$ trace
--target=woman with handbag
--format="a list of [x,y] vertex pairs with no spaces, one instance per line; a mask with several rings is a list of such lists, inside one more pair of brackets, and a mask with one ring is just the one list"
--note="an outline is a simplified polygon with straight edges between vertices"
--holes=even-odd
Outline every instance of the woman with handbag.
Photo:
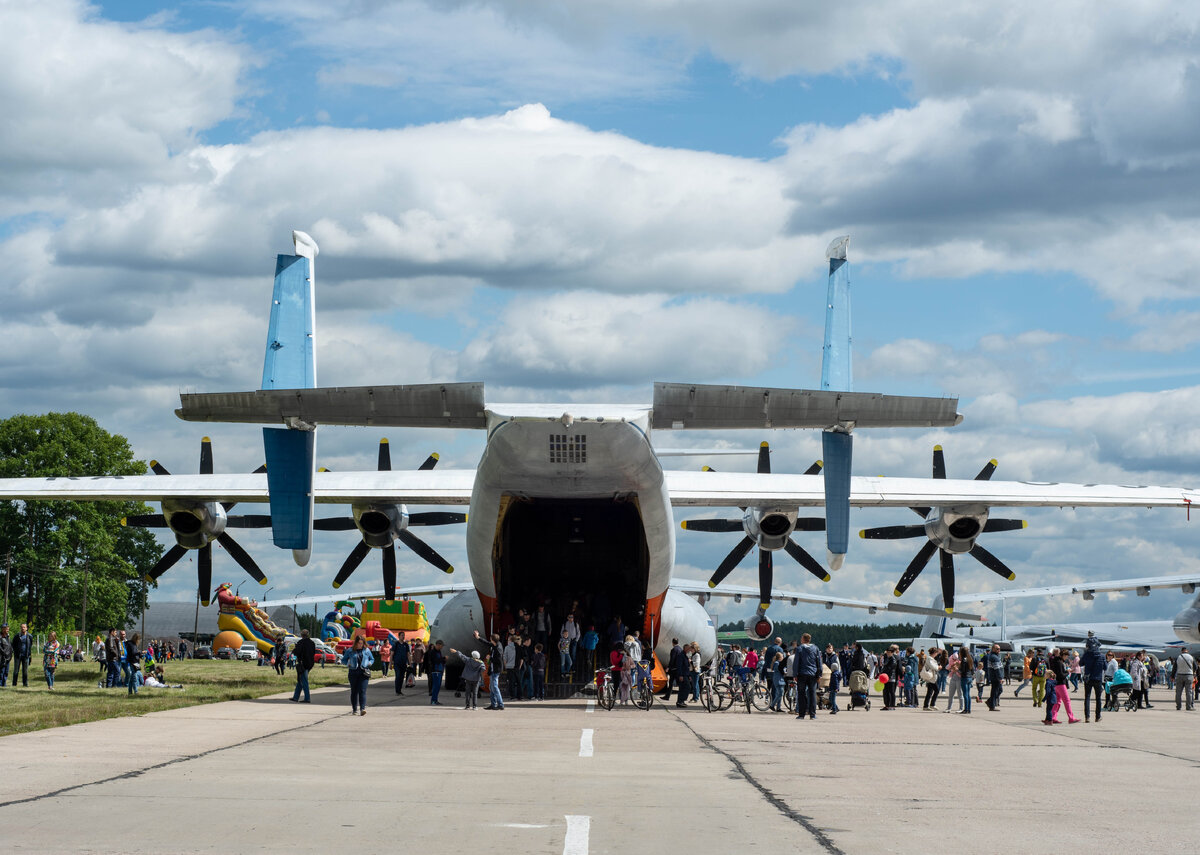
[[354,638],[352,647],[346,650],[341,661],[348,666],[348,670],[350,685],[350,698],[353,714],[365,715],[366,709],[366,687],[369,680],[369,670],[374,661],[373,655],[367,647],[363,636],[359,635]]

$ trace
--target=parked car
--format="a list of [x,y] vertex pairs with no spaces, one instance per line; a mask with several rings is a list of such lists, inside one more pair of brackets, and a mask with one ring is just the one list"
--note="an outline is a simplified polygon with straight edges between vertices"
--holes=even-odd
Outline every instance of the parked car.
[[246,641],[241,646],[236,655],[236,658],[242,661],[252,661],[258,658],[259,651],[256,642],[250,641]]
[[192,658],[197,659],[213,659],[214,655],[211,647],[207,645],[200,645],[193,648],[192,654]]
[[314,661],[317,662],[336,663],[338,660],[337,654],[332,647],[320,641],[316,641],[316,653]]
[[215,658],[233,660],[235,657],[235,652],[232,648],[226,647],[222,647],[217,650],[215,654]]

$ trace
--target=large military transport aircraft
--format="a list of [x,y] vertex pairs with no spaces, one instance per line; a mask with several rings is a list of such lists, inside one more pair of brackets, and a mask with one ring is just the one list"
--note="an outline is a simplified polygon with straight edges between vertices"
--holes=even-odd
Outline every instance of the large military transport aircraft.
[[[373,549],[382,549],[385,597],[397,594],[395,540],[447,572],[454,568],[412,532],[415,526],[456,523],[464,517],[452,511],[409,514],[407,505],[470,506],[465,523],[470,580],[437,615],[437,633],[454,647],[466,647],[472,630],[488,631],[502,607],[549,598],[562,602],[592,594],[665,651],[672,637],[698,640],[707,659],[716,645],[713,624],[700,603],[755,546],[759,557],[758,613],[746,626],[756,638],[772,634],[766,611],[773,597],[798,600],[811,594],[773,591],[773,557],[782,550],[823,581],[830,575],[793,537],[796,532],[825,530],[828,566],[836,570],[847,550],[850,506],[910,507],[922,517],[921,524],[874,532],[875,536],[927,538],[897,588],[906,587],[938,551],[946,613],[953,610],[956,554],[971,554],[996,574],[1012,579],[1011,570],[975,542],[985,532],[1016,527],[1018,521],[989,519],[995,506],[1185,507],[1200,495],[1180,488],[991,481],[989,466],[974,480],[948,480],[935,459],[934,479],[851,476],[851,431],[864,428],[949,426],[959,423],[956,399],[903,397],[850,391],[849,281],[845,239],[831,245],[822,390],[655,383],[651,402],[633,405],[500,403],[488,400],[479,382],[321,389],[316,383],[314,269],[318,248],[309,236],[296,232],[296,254],[278,257],[262,384],[258,391],[182,395],[178,415],[185,420],[263,424],[267,471],[240,475],[202,474],[0,480],[0,500],[141,500],[161,503],[162,513],[129,522],[168,527],[178,543],[149,574],[156,579],[188,550],[199,550],[199,596],[207,603],[211,586],[211,542],[216,539],[260,583],[266,579],[245,550],[230,548],[226,527],[270,524],[274,543],[306,563],[315,530],[357,529],[362,539],[333,581],[338,588]],[[315,465],[317,425],[459,428],[485,431],[487,444],[475,470],[442,470],[429,461],[417,470],[393,470],[383,453],[374,471],[323,472]],[[766,430],[809,427],[824,431],[824,468],[801,474],[771,472],[765,444],[757,473],[663,470],[653,442],[659,432],[692,429]],[[741,508],[736,520],[687,520],[685,528],[743,534],[704,587],[673,582],[676,536],[673,508]],[[350,516],[315,519],[313,503],[350,505]],[[227,512],[237,503],[269,504],[270,515],[233,516]],[[800,516],[804,509],[824,507],[824,518]],[[900,606],[848,601],[874,610]]]

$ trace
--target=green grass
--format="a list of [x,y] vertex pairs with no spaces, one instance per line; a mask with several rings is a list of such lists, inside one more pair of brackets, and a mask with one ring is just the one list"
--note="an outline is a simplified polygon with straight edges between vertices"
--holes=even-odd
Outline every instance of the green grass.
[[[130,696],[125,688],[103,689],[97,686],[100,676],[97,663],[63,663],[57,668],[54,692],[47,688],[40,664],[40,657],[36,657],[30,668],[28,688],[11,686],[11,669],[8,685],[0,690],[0,736],[111,718],[231,700],[249,699],[291,690],[295,683],[294,672],[289,670],[286,676],[277,675],[273,669],[246,662],[223,660],[190,660],[164,663],[167,683],[185,685],[185,690],[141,688],[138,694]],[[309,673],[311,688],[347,684],[346,669],[342,666],[329,664],[324,669],[317,667]]]

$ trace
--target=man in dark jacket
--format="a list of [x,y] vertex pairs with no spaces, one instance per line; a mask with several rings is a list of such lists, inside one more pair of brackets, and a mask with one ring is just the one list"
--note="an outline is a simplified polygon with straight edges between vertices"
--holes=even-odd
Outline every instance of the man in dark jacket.
[[408,668],[410,652],[408,643],[402,636],[392,647],[392,664],[395,671],[395,693],[402,696]]
[[817,707],[816,688],[821,671],[820,650],[812,643],[810,634],[806,633],[801,636],[801,643],[796,652],[793,662],[793,675],[797,680],[797,704],[798,712],[797,719],[802,719],[806,716],[814,720]]
[[987,655],[986,660],[987,674],[990,685],[990,692],[987,704],[988,709],[992,711],[997,710],[1004,677],[1004,663],[999,644],[993,644],[991,650]]
[[12,640],[13,654],[13,670],[12,685],[16,687],[19,673],[22,678],[24,686],[28,687],[28,666],[32,655],[33,641],[29,633],[27,624],[22,623],[20,633]]
[[121,684],[120,675],[122,670],[121,663],[124,658],[124,651],[116,628],[111,628],[105,643],[106,667],[105,688],[111,688]]
[[426,657],[430,683],[431,705],[441,705],[439,697],[445,666],[445,656],[443,652],[443,641],[438,640],[435,644],[428,648]]
[[308,679],[308,672],[314,667],[316,649],[315,644],[310,637],[308,629],[301,629],[301,639],[293,646],[293,653],[296,658],[296,686],[291,701],[298,702],[302,691],[304,696],[303,702],[310,703],[310,691]]
[[14,651],[9,634],[9,628],[7,622],[0,627],[0,687],[7,685],[7,676],[10,662],[13,657]]
[[[672,638],[672,645],[666,669],[667,681],[665,692],[659,697],[664,701],[668,701],[670,697],[677,680],[679,661],[682,654],[682,649],[677,638]],[[682,688],[680,691],[680,700],[682,700]]]
[[1085,650],[1081,660],[1084,679],[1085,697],[1085,722],[1091,722],[1090,705],[1093,691],[1096,699],[1096,722],[1100,722],[1102,707],[1103,685],[1105,678],[1106,661],[1101,649],[1100,641],[1090,632],[1085,644]]

